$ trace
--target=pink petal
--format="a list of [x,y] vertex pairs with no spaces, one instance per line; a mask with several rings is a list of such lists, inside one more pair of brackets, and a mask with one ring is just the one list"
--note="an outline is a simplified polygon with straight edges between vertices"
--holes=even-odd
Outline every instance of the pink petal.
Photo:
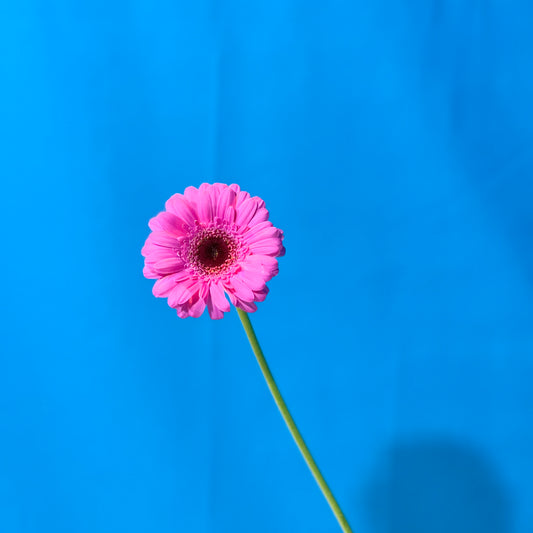
[[256,196],[252,198],[256,201],[258,210],[264,208],[265,208],[265,202],[260,197]]
[[254,291],[255,301],[259,302],[263,302],[265,299],[269,291],[268,287],[265,286],[263,290],[259,291]]
[[[265,281],[264,276],[256,272],[251,271],[247,270],[242,270],[233,277],[237,279],[242,282],[253,291],[258,291],[262,290],[265,286]],[[252,298],[249,302],[253,300],[253,296]]]
[[194,290],[196,283],[193,281],[186,281],[177,284],[175,288],[171,291],[168,297],[168,302],[169,306],[174,308],[178,305],[185,304],[189,299],[193,297],[195,292]]
[[143,276],[149,279],[158,279],[160,276],[154,270],[152,265],[145,265],[143,269]]
[[198,218],[201,222],[207,223],[213,221],[213,213],[211,195],[209,191],[202,191],[202,194],[198,196],[197,204]]
[[151,233],[146,240],[141,250],[141,254],[145,257],[147,257],[156,247],[152,239],[152,233]]
[[273,277],[279,273],[279,268],[277,260],[274,257],[261,255],[249,255],[241,265],[241,269],[255,273],[260,274],[264,277],[265,281],[269,281]]
[[175,286],[176,286],[177,282],[173,277],[173,275],[168,275],[156,281],[152,289],[152,292],[155,297],[166,297]]
[[210,290],[210,295],[212,303],[217,307],[223,311],[228,312],[230,311],[230,305],[224,295],[224,291],[220,285],[216,283],[211,283]]
[[250,220],[251,220],[257,209],[257,203],[252,199],[248,199],[239,206],[237,206],[236,211],[237,212],[236,223],[239,226],[247,226]]
[[155,244],[162,247],[165,247],[174,249],[178,247],[179,241],[175,236],[171,235],[165,231],[155,231],[150,235],[151,239],[150,240]]
[[209,293],[207,300],[207,305],[209,314],[211,319],[216,319],[214,320],[222,319],[224,315],[223,311],[213,304],[212,299],[210,294]]
[[169,274],[173,274],[183,269],[184,264],[178,257],[172,258],[164,259],[157,261],[154,265],[154,270],[163,275]]
[[161,212],[155,217],[150,221],[149,225],[153,231],[157,231],[160,229],[177,237],[184,236],[186,235],[186,230],[183,228],[184,222],[174,214],[167,212]]
[[165,206],[166,210],[177,216],[182,220],[189,226],[194,226],[196,215],[194,211],[183,195],[176,193],[166,202]]
[[199,293],[199,297],[205,300],[207,297],[209,293],[209,282],[202,281],[200,286]]
[[205,300],[199,298],[198,293],[196,293],[188,300],[185,303],[176,305],[176,308],[178,312],[178,316],[183,317],[194,317],[196,318],[200,316],[205,308]]
[[233,206],[228,206],[225,211],[223,219],[227,222],[231,224],[233,224],[235,221],[236,214],[235,209]]
[[252,254],[247,256],[244,264],[248,267],[248,264],[256,266],[261,266],[267,270],[278,269],[278,262],[276,258],[269,255],[256,254]]
[[281,237],[281,233],[279,229],[274,227],[270,227],[268,228],[264,228],[256,232],[247,232],[245,236],[247,242],[250,243],[273,239],[278,248],[280,243]]
[[161,261],[169,259],[173,259],[173,260],[177,259],[177,255],[176,251],[169,248],[165,248],[158,246],[154,245],[150,252],[146,257],[145,262],[148,264],[155,264]]
[[230,287],[229,291],[226,286],[226,288],[227,294],[229,298],[231,303],[234,305],[236,305],[237,301],[238,301],[236,296],[235,295],[232,291]]
[[206,303],[204,299],[200,298],[198,298],[198,300],[194,303],[190,305],[189,310],[189,315],[196,318],[200,316],[201,316],[205,309],[206,305]]
[[184,196],[194,209],[197,207],[197,201],[199,194],[199,190],[192,186],[190,186],[186,188],[184,192]]
[[158,220],[157,216],[152,218],[151,218],[148,223],[149,228],[153,231],[162,231],[162,227]]
[[270,240],[263,240],[258,242],[254,242],[249,244],[250,249],[254,254],[267,255],[278,255],[283,248],[281,244],[281,240],[277,239],[272,239]]
[[268,221],[263,221],[259,223],[251,226],[245,227],[242,232],[243,235],[247,237],[252,236],[266,228],[270,228],[274,226],[273,225],[272,222]]
[[155,297],[167,297],[171,291],[179,282],[185,280],[190,274],[184,270],[184,271],[178,273],[165,276],[156,281],[153,287],[152,291]]
[[218,216],[218,208],[222,194],[227,188],[229,191],[229,187],[227,185],[220,183],[214,183],[210,189],[213,217]]
[[258,309],[257,308],[256,304],[252,302],[248,302],[240,300],[237,300],[236,305],[238,307],[247,312],[254,312]]
[[183,306],[179,305],[177,307],[176,305],[177,314],[179,318],[185,318],[189,317],[188,307],[187,305]]
[[243,203],[249,199],[250,199],[250,194],[247,192],[243,191],[239,191],[237,194],[235,204],[236,208],[240,207]]
[[231,188],[227,187],[221,191],[216,208],[215,215],[224,220],[226,216],[226,211],[229,207],[233,208],[233,205],[235,201],[236,193]]
[[252,290],[240,279],[236,276],[233,276],[229,282],[237,298],[250,302],[253,301],[254,296]]
[[263,207],[261,208],[262,207],[258,208],[255,214],[252,218],[249,223],[250,226],[266,221],[269,217],[269,213],[267,209]]

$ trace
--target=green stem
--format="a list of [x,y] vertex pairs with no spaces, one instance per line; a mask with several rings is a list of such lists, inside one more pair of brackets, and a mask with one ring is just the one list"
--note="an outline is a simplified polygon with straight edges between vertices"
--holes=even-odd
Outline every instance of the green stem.
[[353,533],[340,507],[326,482],[302,437],[288,409],[278,388],[264,356],[247,313],[237,308],[237,312],[242,323],[248,338],[268,386],[277,405],[288,428],[307,464],[339,523],[344,533]]

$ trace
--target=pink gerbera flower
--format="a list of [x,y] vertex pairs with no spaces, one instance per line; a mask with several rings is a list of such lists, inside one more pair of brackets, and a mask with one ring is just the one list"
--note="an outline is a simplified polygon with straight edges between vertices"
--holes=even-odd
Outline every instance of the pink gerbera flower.
[[198,188],[188,187],[183,194],[175,194],[165,204],[166,210],[150,220],[149,225],[151,231],[142,250],[145,261],[144,274],[147,278],[156,279],[152,293],[157,297],[166,297],[170,306],[176,309],[180,318],[201,316],[207,304],[211,318],[219,319],[231,309],[225,293],[234,305],[250,313],[257,309],[255,302],[264,300],[268,292],[266,283],[278,273],[278,263],[276,257],[284,255],[283,232],[273,226],[263,200],[239,189],[239,185],[211,184],[204,183]]

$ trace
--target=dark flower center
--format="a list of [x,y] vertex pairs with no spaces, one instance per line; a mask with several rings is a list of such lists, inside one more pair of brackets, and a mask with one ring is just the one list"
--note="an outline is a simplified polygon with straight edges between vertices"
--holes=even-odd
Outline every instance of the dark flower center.
[[202,241],[199,245],[197,251],[197,258],[200,265],[207,269],[215,268],[221,266],[226,262],[230,255],[230,248],[224,238],[216,236],[211,236]]
[[188,242],[186,256],[187,261],[192,269],[196,271],[199,275],[212,277],[224,274],[237,260],[239,251],[239,244],[235,237],[225,229],[216,227],[202,229]]

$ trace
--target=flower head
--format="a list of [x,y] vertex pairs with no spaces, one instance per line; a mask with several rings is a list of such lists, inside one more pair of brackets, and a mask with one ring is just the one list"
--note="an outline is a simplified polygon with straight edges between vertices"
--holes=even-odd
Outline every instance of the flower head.
[[211,184],[204,183],[199,188],[189,187],[181,194],[175,194],[165,204],[165,210],[149,221],[151,231],[141,252],[145,258],[144,277],[157,280],[153,287],[153,294],[157,297],[167,297],[169,306],[176,309],[180,318],[201,316],[207,306],[211,318],[219,319],[230,310],[230,305],[224,294],[227,294],[232,304],[248,312],[257,310],[255,302],[264,300],[268,292],[266,283],[278,273],[278,263],[276,257],[284,255],[283,232],[275,227],[268,220],[269,214],[263,201],[258,197],[252,197],[237,185]]

